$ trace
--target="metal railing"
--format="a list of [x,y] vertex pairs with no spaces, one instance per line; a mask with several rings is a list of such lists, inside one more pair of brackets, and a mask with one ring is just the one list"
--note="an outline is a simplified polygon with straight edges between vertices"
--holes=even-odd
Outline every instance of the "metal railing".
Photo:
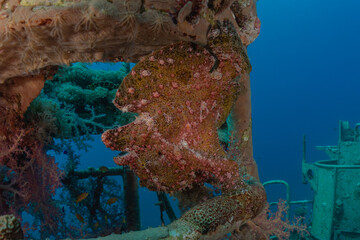
[[[286,199],[285,201],[289,208],[286,215],[286,219],[289,220],[290,220],[290,209],[291,205],[298,204],[311,204],[314,202],[311,200],[301,200],[291,201],[290,198],[290,187],[288,183],[286,181],[282,180],[272,180],[270,181],[264,182],[263,185],[264,187],[268,185],[279,184],[281,184],[285,186],[286,190]],[[269,206],[278,205],[279,202],[269,202]]]

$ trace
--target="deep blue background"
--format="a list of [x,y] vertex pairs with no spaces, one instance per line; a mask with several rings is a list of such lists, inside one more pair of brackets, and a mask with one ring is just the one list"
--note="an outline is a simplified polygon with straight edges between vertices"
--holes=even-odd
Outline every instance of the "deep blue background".
[[[249,46],[248,51],[253,68],[251,75],[252,87],[254,155],[259,165],[260,176],[262,181],[277,179],[285,180],[290,184],[292,200],[311,199],[312,193],[308,185],[301,185],[302,135],[306,133],[308,141],[308,161],[316,161],[324,159],[326,155],[314,149],[316,145],[336,145],[338,141],[338,120],[348,120],[352,125],[360,121],[359,103],[360,77],[360,39],[360,0],[354,0],[297,0],[259,0],[258,5],[258,15],[262,23],[260,36],[253,44]],[[157,200],[155,194],[141,188],[141,200],[142,222],[143,228],[160,225],[159,210],[154,204]],[[105,148],[98,138],[93,149],[83,155],[81,168],[92,166],[97,167],[102,165],[115,166],[112,160],[116,153]],[[268,187],[268,196],[271,201],[286,197],[282,187]],[[110,68],[116,68],[115,64]]]
[[[308,141],[308,151],[307,158],[311,161],[323,160],[327,156],[314,148],[318,145],[336,145],[338,141],[338,120],[348,120],[352,125],[360,121],[359,103],[360,77],[360,14],[360,1],[356,0],[337,1],[333,0],[303,0],[299,1],[291,0],[259,0],[258,5],[258,15],[262,23],[260,35],[248,48],[248,52],[253,68],[251,75],[252,90],[254,154],[259,166],[261,180],[283,179],[290,183],[292,199],[297,200],[312,197],[310,188],[301,184],[302,135],[306,133]],[[269,199],[274,200],[280,197],[284,198],[284,192],[278,192],[276,187],[268,187]]]

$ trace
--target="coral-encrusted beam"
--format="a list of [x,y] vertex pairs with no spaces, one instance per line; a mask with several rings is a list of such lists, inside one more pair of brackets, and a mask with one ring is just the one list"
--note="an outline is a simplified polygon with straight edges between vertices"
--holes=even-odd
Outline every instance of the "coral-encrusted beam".
[[227,120],[227,124],[230,137],[230,143],[228,151],[228,156],[234,155],[234,158],[240,167],[243,167],[249,175],[259,180],[259,177],[257,165],[253,157],[252,132],[251,107],[251,98],[250,83],[250,79],[249,75],[243,75],[242,80],[244,91],[240,95],[234,104],[233,108],[230,115]]
[[[237,26],[237,30],[246,46],[258,36],[259,24],[253,0],[217,1],[205,1],[195,0],[191,1],[186,0],[94,0],[3,0],[0,3],[0,84],[4,83],[9,78],[39,74],[39,70],[45,67],[66,64],[75,62],[114,61],[128,60],[136,63],[140,57],[162,47],[182,40],[206,44],[206,35],[209,25],[216,20],[229,19]],[[233,3],[230,8],[229,3]]]

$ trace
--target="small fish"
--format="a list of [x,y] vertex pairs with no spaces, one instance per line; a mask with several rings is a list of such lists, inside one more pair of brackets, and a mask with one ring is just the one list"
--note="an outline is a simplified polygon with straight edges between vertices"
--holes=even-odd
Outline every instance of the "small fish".
[[126,218],[124,216],[122,219],[122,223],[125,224],[126,222]]
[[104,173],[110,170],[105,166],[101,166],[100,168],[99,166],[100,171]]
[[84,223],[84,219],[81,215],[76,213],[77,214],[75,214],[77,219],[82,223]]
[[109,199],[108,199],[106,203],[106,204],[110,205],[115,203],[115,202],[119,199],[114,197]]
[[77,203],[81,202],[82,201],[87,198],[89,194],[86,192],[85,192],[81,194],[77,197],[76,202]]
[[99,226],[99,222],[96,222],[94,225],[95,228],[98,228]]
[[106,214],[104,218],[106,222],[108,219],[107,215]]

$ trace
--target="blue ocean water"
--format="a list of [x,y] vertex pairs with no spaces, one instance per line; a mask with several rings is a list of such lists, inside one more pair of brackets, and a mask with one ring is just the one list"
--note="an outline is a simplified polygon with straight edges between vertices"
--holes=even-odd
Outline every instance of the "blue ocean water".
[[[309,199],[312,195],[309,186],[301,184],[302,135],[307,134],[307,155],[308,161],[324,160],[327,156],[314,148],[319,145],[338,145],[338,120],[349,121],[352,126],[360,121],[359,100],[360,78],[360,47],[359,43],[360,35],[360,1],[354,0],[343,1],[327,0],[305,0],[301,1],[291,0],[274,0],[270,1],[260,0],[257,5],[258,15],[262,23],[259,37],[248,48],[248,52],[253,68],[251,75],[252,91],[254,155],[259,167],[261,181],[276,179],[286,180],[290,184],[292,200]],[[275,200],[280,197],[285,198],[283,187],[280,191],[275,187],[269,187],[268,195],[270,199]]]

